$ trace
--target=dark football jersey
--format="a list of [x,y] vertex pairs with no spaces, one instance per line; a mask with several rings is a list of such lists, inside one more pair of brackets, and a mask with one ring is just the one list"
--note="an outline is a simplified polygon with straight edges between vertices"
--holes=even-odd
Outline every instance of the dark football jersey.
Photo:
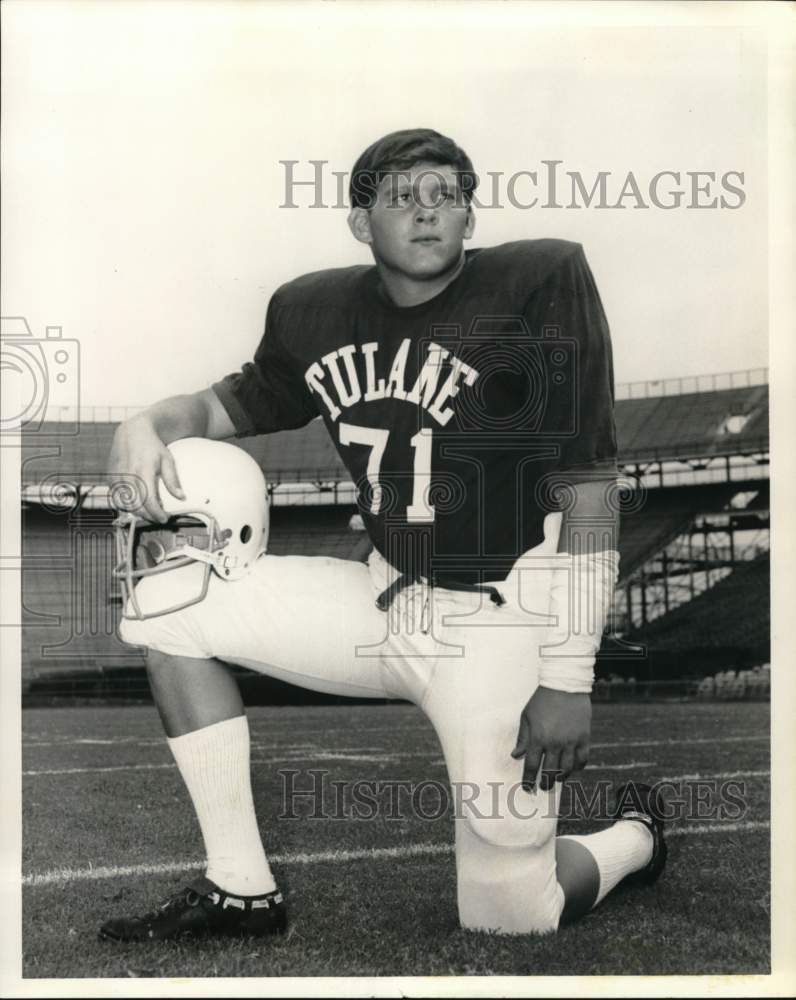
[[581,245],[557,240],[534,240],[468,251],[461,274],[434,298],[417,306],[397,307],[385,293],[374,265],[316,272],[283,285],[270,300],[263,337],[253,361],[213,386],[241,437],[296,428],[320,416],[358,489],[360,510],[373,545],[397,568],[438,580],[466,583],[504,579],[517,557],[543,540],[543,518],[555,507],[558,482],[596,474],[607,478],[616,474],[616,438],[613,411],[613,371],[609,332],[601,301]]

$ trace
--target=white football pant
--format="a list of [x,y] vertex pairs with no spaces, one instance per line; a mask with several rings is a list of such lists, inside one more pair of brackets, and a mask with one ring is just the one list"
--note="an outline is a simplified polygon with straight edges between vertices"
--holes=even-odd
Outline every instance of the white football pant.
[[[376,608],[375,599],[398,574],[375,550],[367,565],[325,557],[262,556],[245,579],[229,583],[212,574],[206,600],[180,611],[143,621],[124,619],[119,633],[126,642],[181,657],[218,658],[318,692],[344,696],[409,699],[423,709],[435,727],[443,749],[456,805],[456,854],[459,916],[463,927],[507,933],[549,932],[557,928],[564,900],[556,879],[555,836],[560,783],[553,791],[530,793],[521,790],[523,762],[512,759],[521,712],[538,684],[538,648],[545,638],[552,564],[546,557],[555,553],[561,515],[547,517],[545,542],[524,556],[507,581],[495,584],[507,603],[499,608],[483,593],[458,592],[416,584],[401,592],[387,613]],[[181,594],[196,594],[202,566],[193,565],[143,579],[135,590],[143,610],[174,605]]]

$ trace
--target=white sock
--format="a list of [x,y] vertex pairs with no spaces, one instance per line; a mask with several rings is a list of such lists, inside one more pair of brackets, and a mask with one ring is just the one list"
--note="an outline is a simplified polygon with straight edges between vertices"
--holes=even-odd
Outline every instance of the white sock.
[[227,892],[242,895],[260,895],[275,890],[276,884],[267,861],[257,824],[251,788],[249,727],[245,716],[238,716],[168,740],[169,745],[192,800],[203,836],[208,862],[206,876]]
[[576,841],[588,850],[594,859],[599,872],[600,884],[594,907],[626,876],[645,867],[651,861],[654,840],[652,833],[644,823],[636,820],[619,820],[607,829],[588,835],[565,835],[561,838]]

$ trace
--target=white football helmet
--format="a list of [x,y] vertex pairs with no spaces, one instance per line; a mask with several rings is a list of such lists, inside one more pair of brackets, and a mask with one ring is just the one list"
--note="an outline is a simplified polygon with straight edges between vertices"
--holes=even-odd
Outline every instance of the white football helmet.
[[[174,612],[203,600],[207,593],[211,569],[223,580],[234,581],[244,577],[266,548],[269,528],[269,513],[266,481],[258,463],[244,451],[232,444],[200,438],[185,438],[169,445],[185,497],[182,501],[173,496],[162,482],[157,483],[160,505],[169,516],[167,524],[153,523],[131,513],[120,513],[113,523],[116,535],[117,563],[112,574],[120,583],[125,617],[140,620]],[[134,589],[143,578],[172,571],[191,564],[204,564],[200,577],[189,574],[197,583],[187,595],[183,584],[175,589],[173,605],[151,609],[149,600],[143,608]]]

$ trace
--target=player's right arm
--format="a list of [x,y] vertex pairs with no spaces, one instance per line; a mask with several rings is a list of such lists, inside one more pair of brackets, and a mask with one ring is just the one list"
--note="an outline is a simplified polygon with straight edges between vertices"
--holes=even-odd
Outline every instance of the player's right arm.
[[124,508],[150,521],[162,523],[167,520],[158,499],[157,485],[159,478],[172,495],[182,498],[176,468],[168,447],[174,441],[189,437],[202,437],[218,440],[251,436],[298,428],[318,416],[317,406],[303,377],[303,368],[283,345],[285,333],[280,315],[284,303],[288,316],[295,314],[297,303],[305,305],[308,299],[303,278],[276,292],[269,304],[263,336],[251,362],[200,392],[165,399],[120,425],[115,435],[110,458],[110,470],[115,482],[126,482],[142,497]]
[[150,521],[163,523],[168,519],[158,500],[157,483],[161,478],[167,490],[179,499],[184,499],[175,464],[167,446],[174,441],[189,437],[201,437],[219,440],[232,437],[235,431],[231,418],[213,390],[207,389],[196,393],[166,398],[120,424],[115,433],[109,460],[109,468],[112,484],[123,482],[130,484],[139,503],[131,512]]

